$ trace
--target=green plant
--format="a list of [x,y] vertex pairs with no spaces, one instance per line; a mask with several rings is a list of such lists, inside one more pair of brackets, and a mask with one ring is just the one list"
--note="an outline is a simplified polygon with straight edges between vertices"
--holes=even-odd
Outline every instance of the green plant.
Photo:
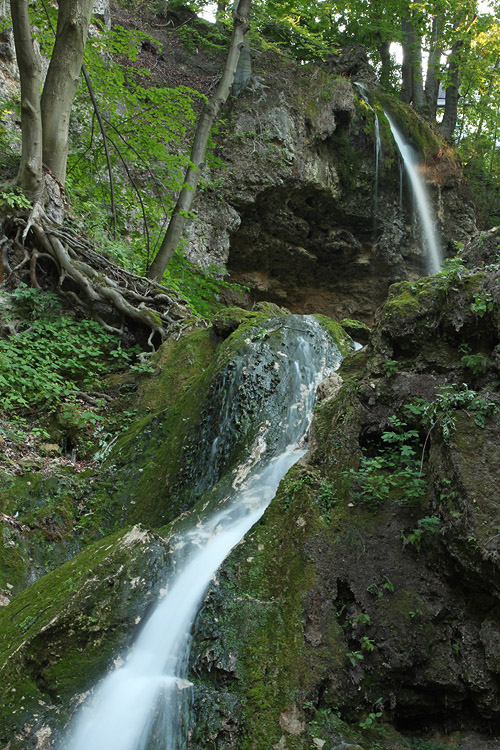
[[384,576],[384,583],[383,581],[382,587],[390,593],[393,593],[395,589],[394,585],[390,579],[386,576]]
[[382,712],[380,704],[382,703],[382,698],[379,698],[374,704],[371,711],[366,718],[359,723],[359,727],[364,730],[371,729],[378,719],[382,717]]
[[[55,409],[58,404],[66,400],[75,401],[81,388],[92,388],[102,376],[125,365],[131,360],[133,353],[122,349],[117,338],[103,329],[101,325],[92,320],[77,320],[64,314],[56,295],[21,286],[12,294],[13,310],[11,316],[16,312],[16,307],[25,317],[15,323],[16,333],[7,340],[0,340],[0,406],[4,409],[28,410],[43,406]],[[89,411],[84,418],[96,422],[101,418]]]
[[393,375],[395,375],[399,370],[399,362],[395,360],[389,360],[384,363],[384,365],[386,369],[386,377],[389,378]]
[[371,639],[364,635],[361,641],[361,647],[362,651],[365,651],[369,653],[373,652],[375,648],[375,642]]
[[369,615],[365,613],[359,613],[356,617],[356,622],[361,625],[369,625],[371,624],[371,620]]
[[459,352],[462,354],[461,361],[462,366],[467,369],[470,369],[474,375],[484,374],[488,369],[491,364],[491,360],[482,353],[471,353],[470,347],[466,344],[462,344],[459,348]]
[[476,314],[481,318],[488,312],[492,310],[494,305],[492,296],[489,294],[475,294],[473,300],[470,306],[471,311]]
[[440,529],[440,518],[433,516],[428,517],[424,517],[417,522],[417,527],[406,536],[406,541],[414,546],[419,552],[422,545],[424,535],[436,535]]
[[434,427],[439,426],[444,439],[448,441],[455,429],[456,421],[456,414],[457,410],[471,411],[474,415],[474,422],[479,428],[484,428],[487,419],[498,412],[498,404],[485,398],[463,383],[460,389],[455,386],[443,386],[439,388],[435,399],[432,403],[419,398],[411,404],[405,404],[404,409],[420,418],[422,422],[428,429],[428,436]]
[[[407,428],[406,423],[394,416],[389,420],[394,430],[384,432],[380,438],[385,447],[377,446],[375,456],[364,455],[357,470],[351,469],[343,474],[349,479],[349,494],[355,502],[374,508],[382,503],[390,500],[402,505],[417,503],[426,494],[427,484],[422,472],[420,439],[418,431]],[[370,445],[364,449],[365,453],[374,451],[374,446]]]
[[358,662],[362,661],[364,660],[364,656],[362,652],[358,650],[357,651],[349,652],[346,655],[350,662],[352,666],[356,666]]
[[305,487],[309,487],[315,484],[316,480],[312,474],[305,474],[296,478],[285,480],[284,488],[285,490],[283,505],[285,509],[289,508],[292,503],[300,494]]
[[320,484],[316,499],[318,505],[322,516],[329,518],[331,511],[337,500],[337,492],[334,484],[328,480],[324,479]]
[[8,208],[15,210],[27,210],[31,208],[31,202],[17,189],[9,190],[0,190],[0,210]]

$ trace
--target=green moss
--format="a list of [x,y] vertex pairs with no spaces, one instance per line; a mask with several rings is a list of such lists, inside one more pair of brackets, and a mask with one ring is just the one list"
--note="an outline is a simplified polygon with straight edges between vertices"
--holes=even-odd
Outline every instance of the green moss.
[[328,332],[340,350],[343,356],[345,356],[352,351],[353,346],[351,337],[345,330],[341,324],[325,315],[317,314],[314,316],[318,321]]
[[153,413],[157,413],[171,406],[191,379],[198,377],[210,364],[215,348],[207,329],[199,329],[183,337],[179,341],[172,338],[166,341],[160,348],[153,362],[155,370],[152,376],[145,379],[141,382],[136,406],[142,410],[147,410]]
[[418,297],[413,286],[410,282],[402,282],[391,286],[388,299],[384,307],[383,312],[384,316],[402,315],[406,317],[412,316],[418,311],[419,307]]
[[117,551],[123,532],[89,547],[80,555],[46,576],[15,598],[9,606],[0,608],[0,678],[5,688],[4,696],[0,710],[0,735],[5,742],[13,736],[13,732],[31,718],[37,702],[59,694],[60,690],[68,688],[70,681],[67,676],[72,674],[74,680],[89,668],[87,659],[96,660],[92,653],[92,643],[79,654],[80,648],[69,637],[65,644],[62,670],[67,677],[60,683],[56,667],[56,656],[53,652],[49,670],[53,681],[45,684],[37,667],[37,653],[41,647],[40,658],[50,662],[50,655],[43,651],[44,631],[55,617],[64,617],[61,613],[70,606],[70,602],[83,598],[93,576],[99,576],[104,561]]
[[[374,105],[378,104],[395,118],[403,131],[408,141],[413,144],[424,157],[436,157],[442,149],[444,144],[442,137],[410,106],[382,92],[376,92],[373,96]],[[380,120],[385,143],[392,144],[394,150],[394,141],[386,118],[382,116]]]

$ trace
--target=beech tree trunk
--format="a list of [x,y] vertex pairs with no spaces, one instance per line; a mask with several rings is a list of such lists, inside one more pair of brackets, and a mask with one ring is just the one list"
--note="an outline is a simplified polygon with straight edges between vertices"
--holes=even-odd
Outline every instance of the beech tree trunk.
[[390,41],[379,42],[377,48],[380,56],[381,64],[380,85],[381,83],[382,88],[388,88],[390,84],[392,65],[392,61],[390,51]]
[[402,80],[401,99],[407,103],[412,103],[417,111],[422,111],[425,105],[422,70],[422,54],[420,41],[416,26],[411,16],[411,12],[408,8],[401,21],[402,33],[403,63],[402,61]]
[[21,113],[22,147],[21,161],[17,180],[20,187],[29,199],[36,199],[43,189],[42,168],[42,126],[40,106],[41,73],[39,60],[35,51],[29,18],[27,0],[11,0],[11,12],[17,61],[20,73],[21,89]]
[[234,16],[234,27],[224,71],[220,82],[212,98],[205,104],[199,119],[190,158],[191,163],[186,172],[183,188],[178,199],[160,248],[148,272],[148,278],[160,281],[178,245],[195,196],[201,168],[205,158],[207,146],[212,126],[229,95],[235,76],[241,50],[244,44],[244,38],[249,27],[249,15],[251,0],[239,0],[238,6]]
[[460,53],[463,46],[463,41],[459,40],[453,45],[448,64],[448,85],[446,89],[446,95],[443,119],[440,126],[440,130],[443,136],[447,140],[451,142],[456,125],[458,113],[459,85],[459,77]]
[[68,143],[69,122],[71,110],[79,79],[94,0],[59,0],[59,8],[55,43],[41,99],[41,108],[43,135],[43,162],[53,173],[61,184],[65,183]]
[[433,18],[431,37],[431,48],[429,54],[425,85],[425,94],[428,111],[431,120],[435,121],[436,117],[440,78],[440,61],[443,50],[442,45],[443,19],[442,15],[438,15]]

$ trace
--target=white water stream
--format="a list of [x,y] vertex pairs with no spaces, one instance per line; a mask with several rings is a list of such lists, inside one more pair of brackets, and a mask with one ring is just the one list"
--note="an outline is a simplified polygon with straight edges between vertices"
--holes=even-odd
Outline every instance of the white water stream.
[[407,173],[409,178],[414,196],[427,251],[428,261],[428,269],[431,274],[439,272],[442,265],[441,251],[435,229],[436,224],[425,183],[420,173],[418,161],[413,148],[406,140],[391,117],[384,111],[397,146],[399,150]]
[[[293,345],[287,344],[287,351],[278,351],[270,365],[279,372],[280,382],[285,384],[288,401],[279,404],[273,420],[263,415],[260,431],[245,463],[234,471],[232,482],[234,490],[208,517],[200,517],[194,526],[173,539],[174,572],[167,583],[167,592],[141,631],[124,664],[109,674],[95,691],[91,700],[81,708],[67,738],[60,746],[68,750],[143,750],[154,747],[166,750],[178,750],[186,746],[183,715],[189,702],[190,684],[186,679],[192,626],[207,589],[216,571],[231,550],[262,515],[275,493],[282,477],[305,452],[301,445],[309,427],[317,385],[333,370],[326,365],[332,354],[332,343],[314,319],[289,316],[287,326],[293,333]],[[274,448],[266,448],[269,430],[276,430],[277,421],[281,425],[279,441],[272,440]],[[239,378],[246,367],[238,366],[234,368]],[[336,351],[335,366],[340,363],[340,355]]]

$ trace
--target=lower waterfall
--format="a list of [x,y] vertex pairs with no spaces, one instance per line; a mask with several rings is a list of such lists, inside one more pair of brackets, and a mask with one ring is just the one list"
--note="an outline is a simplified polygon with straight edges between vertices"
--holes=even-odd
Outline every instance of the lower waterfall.
[[[59,747],[65,750],[141,750],[157,748],[179,750],[187,746],[185,714],[189,711],[191,686],[187,678],[192,626],[212,578],[231,550],[262,515],[274,496],[282,478],[305,452],[303,443],[310,424],[316,389],[320,382],[339,365],[341,358],[338,348],[313,317],[291,315],[271,319],[265,332],[260,327],[254,337],[249,332],[243,351],[238,353],[228,371],[234,373],[234,379],[225,389],[226,406],[219,413],[225,415],[220,430],[233,437],[235,424],[230,425],[227,415],[239,389],[255,391],[257,429],[251,443],[243,448],[243,461],[229,473],[229,481],[222,481],[203,497],[201,510],[188,515],[174,530],[170,538],[173,572],[165,584],[166,592],[143,627],[128,655],[123,655],[124,662],[103,679],[90,698],[80,709],[67,736]],[[219,434],[209,456],[224,445],[226,434]],[[259,387],[266,391],[265,406],[259,393]],[[241,415],[233,413],[232,420],[238,426]],[[269,382],[275,383],[269,393]]]

